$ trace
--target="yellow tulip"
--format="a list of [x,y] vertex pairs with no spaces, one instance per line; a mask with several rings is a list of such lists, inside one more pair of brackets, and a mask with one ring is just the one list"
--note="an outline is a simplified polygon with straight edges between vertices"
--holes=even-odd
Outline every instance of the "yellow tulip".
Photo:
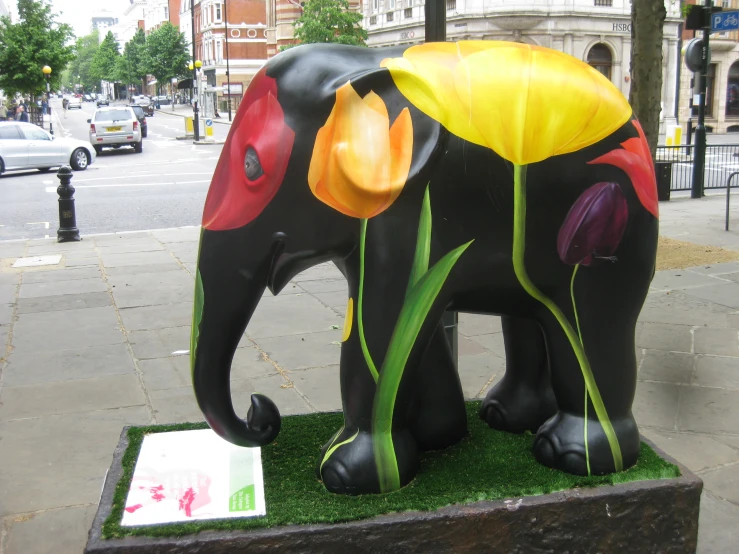
[[452,133],[470,142],[490,148],[507,160],[520,165],[539,162],[550,157],[573,152],[595,143],[611,134],[631,118],[631,107],[617,88],[598,71],[573,57],[554,50],[530,45],[492,41],[471,41],[459,43],[430,43],[411,47],[404,52],[403,58],[387,58],[380,65],[388,68],[401,93],[417,108],[439,122]]
[[308,184],[317,198],[345,215],[360,218],[372,218],[385,210],[397,199],[405,184],[410,168],[413,145],[413,129],[409,110],[405,107],[391,127],[387,109],[382,99],[372,91],[362,99],[348,82],[336,91],[336,102],[324,126],[318,131],[308,173]]
[[353,299],[350,297],[348,300],[346,311],[342,339],[342,343],[348,340],[351,334],[352,327],[353,311]]

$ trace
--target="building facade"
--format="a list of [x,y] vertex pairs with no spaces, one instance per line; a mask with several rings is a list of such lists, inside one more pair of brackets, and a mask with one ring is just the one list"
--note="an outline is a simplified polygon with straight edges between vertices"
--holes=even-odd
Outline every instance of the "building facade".
[[[631,51],[631,2],[627,0],[446,0],[447,40],[506,40],[547,47],[564,52],[588,63],[605,75],[628,98],[631,78],[629,70]],[[368,31],[370,47],[420,43],[424,41],[424,0],[363,0],[363,26]],[[665,0],[667,19],[664,26],[662,112],[663,126],[674,124],[677,116],[678,86],[678,68],[680,61],[680,38],[678,29],[681,22],[679,2]]]
[[[705,124],[708,131],[716,133],[739,132],[739,32],[725,32],[721,33],[712,33],[710,39],[710,61],[707,76]],[[696,101],[693,106],[693,97],[699,91],[693,90],[694,76],[683,64],[680,85],[679,120],[686,132],[689,120],[693,129],[697,124],[698,112]],[[714,1],[714,4],[727,10],[739,10],[739,0]],[[682,37],[685,44],[696,36],[702,37],[702,32],[684,31]],[[702,3],[695,0],[688,0],[690,4]]]

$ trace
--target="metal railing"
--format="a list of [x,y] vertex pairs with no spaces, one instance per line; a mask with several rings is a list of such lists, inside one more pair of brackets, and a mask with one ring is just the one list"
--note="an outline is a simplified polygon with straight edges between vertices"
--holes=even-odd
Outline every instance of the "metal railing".
[[[739,144],[725,144],[720,145],[707,145],[704,182],[704,189],[722,189],[726,187],[728,176],[735,171],[739,171]],[[669,163],[671,167],[670,186],[670,191],[691,191],[694,147],[689,145],[680,146],[658,146],[656,153],[656,163]]]

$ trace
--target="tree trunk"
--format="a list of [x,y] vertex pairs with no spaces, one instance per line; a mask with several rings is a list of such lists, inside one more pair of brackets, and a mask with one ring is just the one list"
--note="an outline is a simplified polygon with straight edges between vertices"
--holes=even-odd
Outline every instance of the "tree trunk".
[[632,22],[631,39],[632,37],[630,66],[631,84],[629,101],[637,118],[641,123],[653,156],[655,155],[659,132],[659,119],[663,80],[663,54],[662,50],[663,36],[663,27],[666,16],[664,0],[632,0],[631,18]]

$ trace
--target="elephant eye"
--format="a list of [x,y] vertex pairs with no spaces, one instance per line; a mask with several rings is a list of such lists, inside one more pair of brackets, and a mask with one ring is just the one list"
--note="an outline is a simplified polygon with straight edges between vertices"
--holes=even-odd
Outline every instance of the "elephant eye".
[[263,175],[264,173],[257,155],[253,148],[248,148],[248,149],[245,155],[244,164],[244,168],[246,176],[250,181],[254,181]]

